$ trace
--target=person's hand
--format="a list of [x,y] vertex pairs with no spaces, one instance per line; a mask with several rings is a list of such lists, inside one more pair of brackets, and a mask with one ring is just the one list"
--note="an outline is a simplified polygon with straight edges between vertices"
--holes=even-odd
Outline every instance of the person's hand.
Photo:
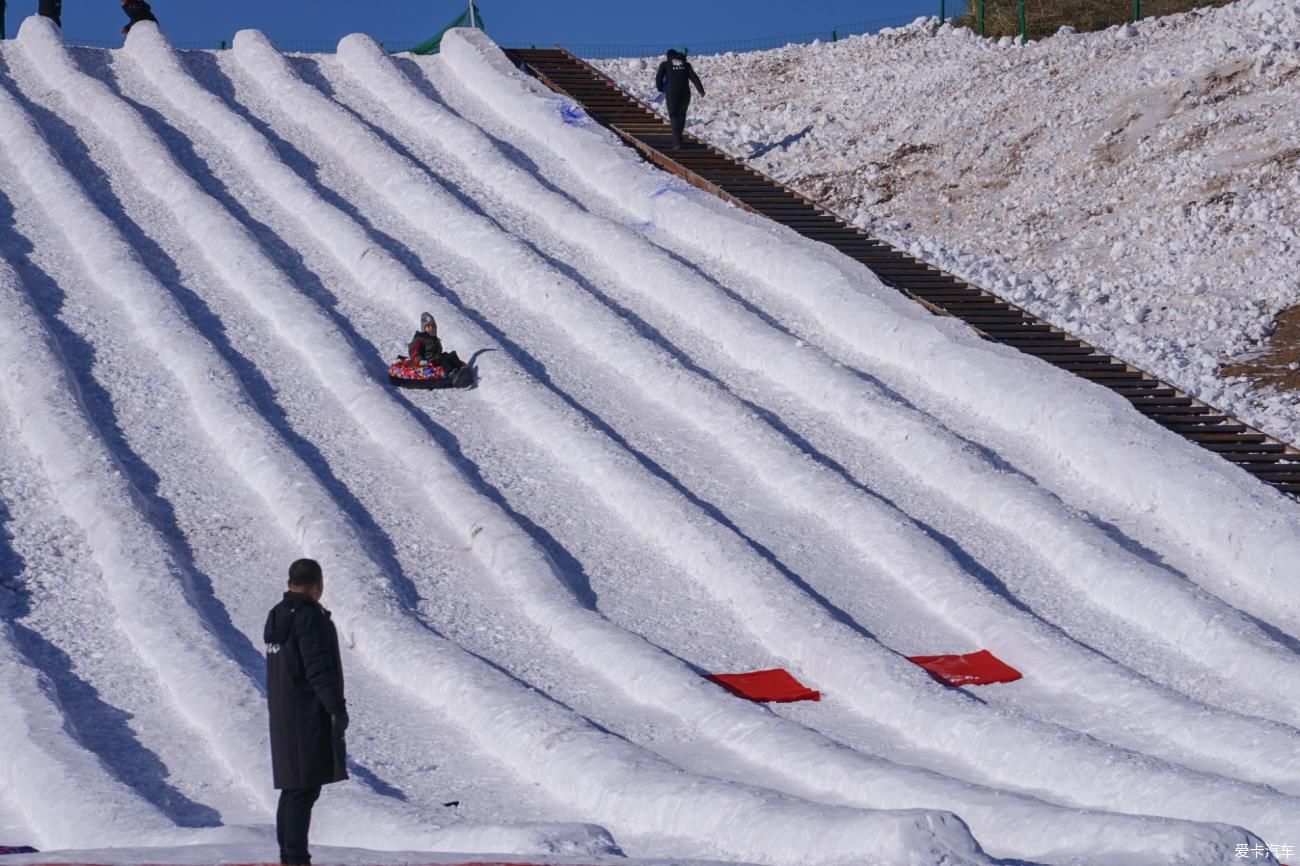
[[350,719],[346,711],[340,714],[332,715],[331,718],[334,734],[338,736],[342,736],[348,728],[350,723]]

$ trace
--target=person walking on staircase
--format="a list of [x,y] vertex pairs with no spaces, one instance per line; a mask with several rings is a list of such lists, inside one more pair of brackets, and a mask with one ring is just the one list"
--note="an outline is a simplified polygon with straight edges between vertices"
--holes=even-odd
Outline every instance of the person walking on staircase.
[[703,86],[696,72],[683,54],[674,49],[669,49],[666,53],[666,58],[658,68],[655,81],[657,90],[665,96],[673,137],[673,149],[681,149],[687,114],[691,99],[690,86],[693,84],[701,96],[706,95]]

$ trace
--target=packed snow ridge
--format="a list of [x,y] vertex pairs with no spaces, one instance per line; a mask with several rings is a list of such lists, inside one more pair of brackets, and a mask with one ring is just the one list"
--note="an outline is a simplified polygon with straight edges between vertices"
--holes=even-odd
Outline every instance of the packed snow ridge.
[[[810,196],[869,232],[998,295],[1286,441],[1300,444],[1300,392],[1257,387],[1220,369],[1261,349],[1277,313],[1300,302],[1300,4],[1293,0],[1247,0],[1088,34],[1063,33],[1037,42],[997,41],[929,19],[874,35],[755,53],[692,57],[709,95],[693,102],[690,131]],[[648,102],[653,95],[653,60],[598,61],[613,78]]]
[[[284,56],[260,32],[240,32],[230,52],[175,52],[153,24],[136,25],[123,50],[68,49],[48,20],[32,17],[0,52],[0,843],[53,851],[17,862],[258,862],[275,850],[260,630],[293,558],[320,559],[348,673],[351,781],[325,790],[314,827],[318,863],[358,864],[479,861],[921,865],[1204,866],[1276,861],[1300,843],[1300,609],[1292,574],[1300,555],[1300,505],[1149,421],[1113,394],[925,313],[851,260],[654,170],[569,102],[522,75],[481,32],[453,31],[438,58],[389,57],[367,36],[348,36],[334,55]],[[442,338],[480,370],[472,391],[396,392],[385,373],[425,310],[437,317]],[[1013,684],[952,689],[907,659],[986,649],[1024,675]],[[750,704],[703,677],[781,667],[824,695],[817,704]]]

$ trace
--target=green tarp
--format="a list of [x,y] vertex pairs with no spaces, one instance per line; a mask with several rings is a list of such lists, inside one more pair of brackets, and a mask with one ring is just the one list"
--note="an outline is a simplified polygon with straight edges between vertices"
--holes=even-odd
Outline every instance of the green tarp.
[[[421,55],[429,55],[438,53],[442,39],[448,30],[459,27],[466,27],[471,26],[471,19],[470,8],[467,7],[465,11],[435,35],[429,39],[410,49],[411,53]],[[485,29],[482,16],[476,4],[471,4],[473,9],[473,25],[479,29]]]

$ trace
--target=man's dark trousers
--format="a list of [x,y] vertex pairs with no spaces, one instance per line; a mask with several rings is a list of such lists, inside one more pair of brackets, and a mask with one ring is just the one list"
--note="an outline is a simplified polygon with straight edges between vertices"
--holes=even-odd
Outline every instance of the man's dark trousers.
[[52,20],[61,27],[61,18],[62,0],[40,0],[39,7],[39,14]]
[[[39,14],[52,19],[57,24],[61,26],[61,12],[62,0],[40,0],[39,7]],[[5,0],[0,0],[0,38],[8,38],[5,18],[6,4]]]
[[682,144],[687,115],[690,103],[690,96],[688,95],[674,99],[670,97],[667,101],[668,114],[670,121],[674,146],[680,147]]
[[281,790],[277,814],[277,838],[280,848],[280,863],[290,866],[307,866],[311,863],[308,842],[312,808],[322,792],[321,786]]

